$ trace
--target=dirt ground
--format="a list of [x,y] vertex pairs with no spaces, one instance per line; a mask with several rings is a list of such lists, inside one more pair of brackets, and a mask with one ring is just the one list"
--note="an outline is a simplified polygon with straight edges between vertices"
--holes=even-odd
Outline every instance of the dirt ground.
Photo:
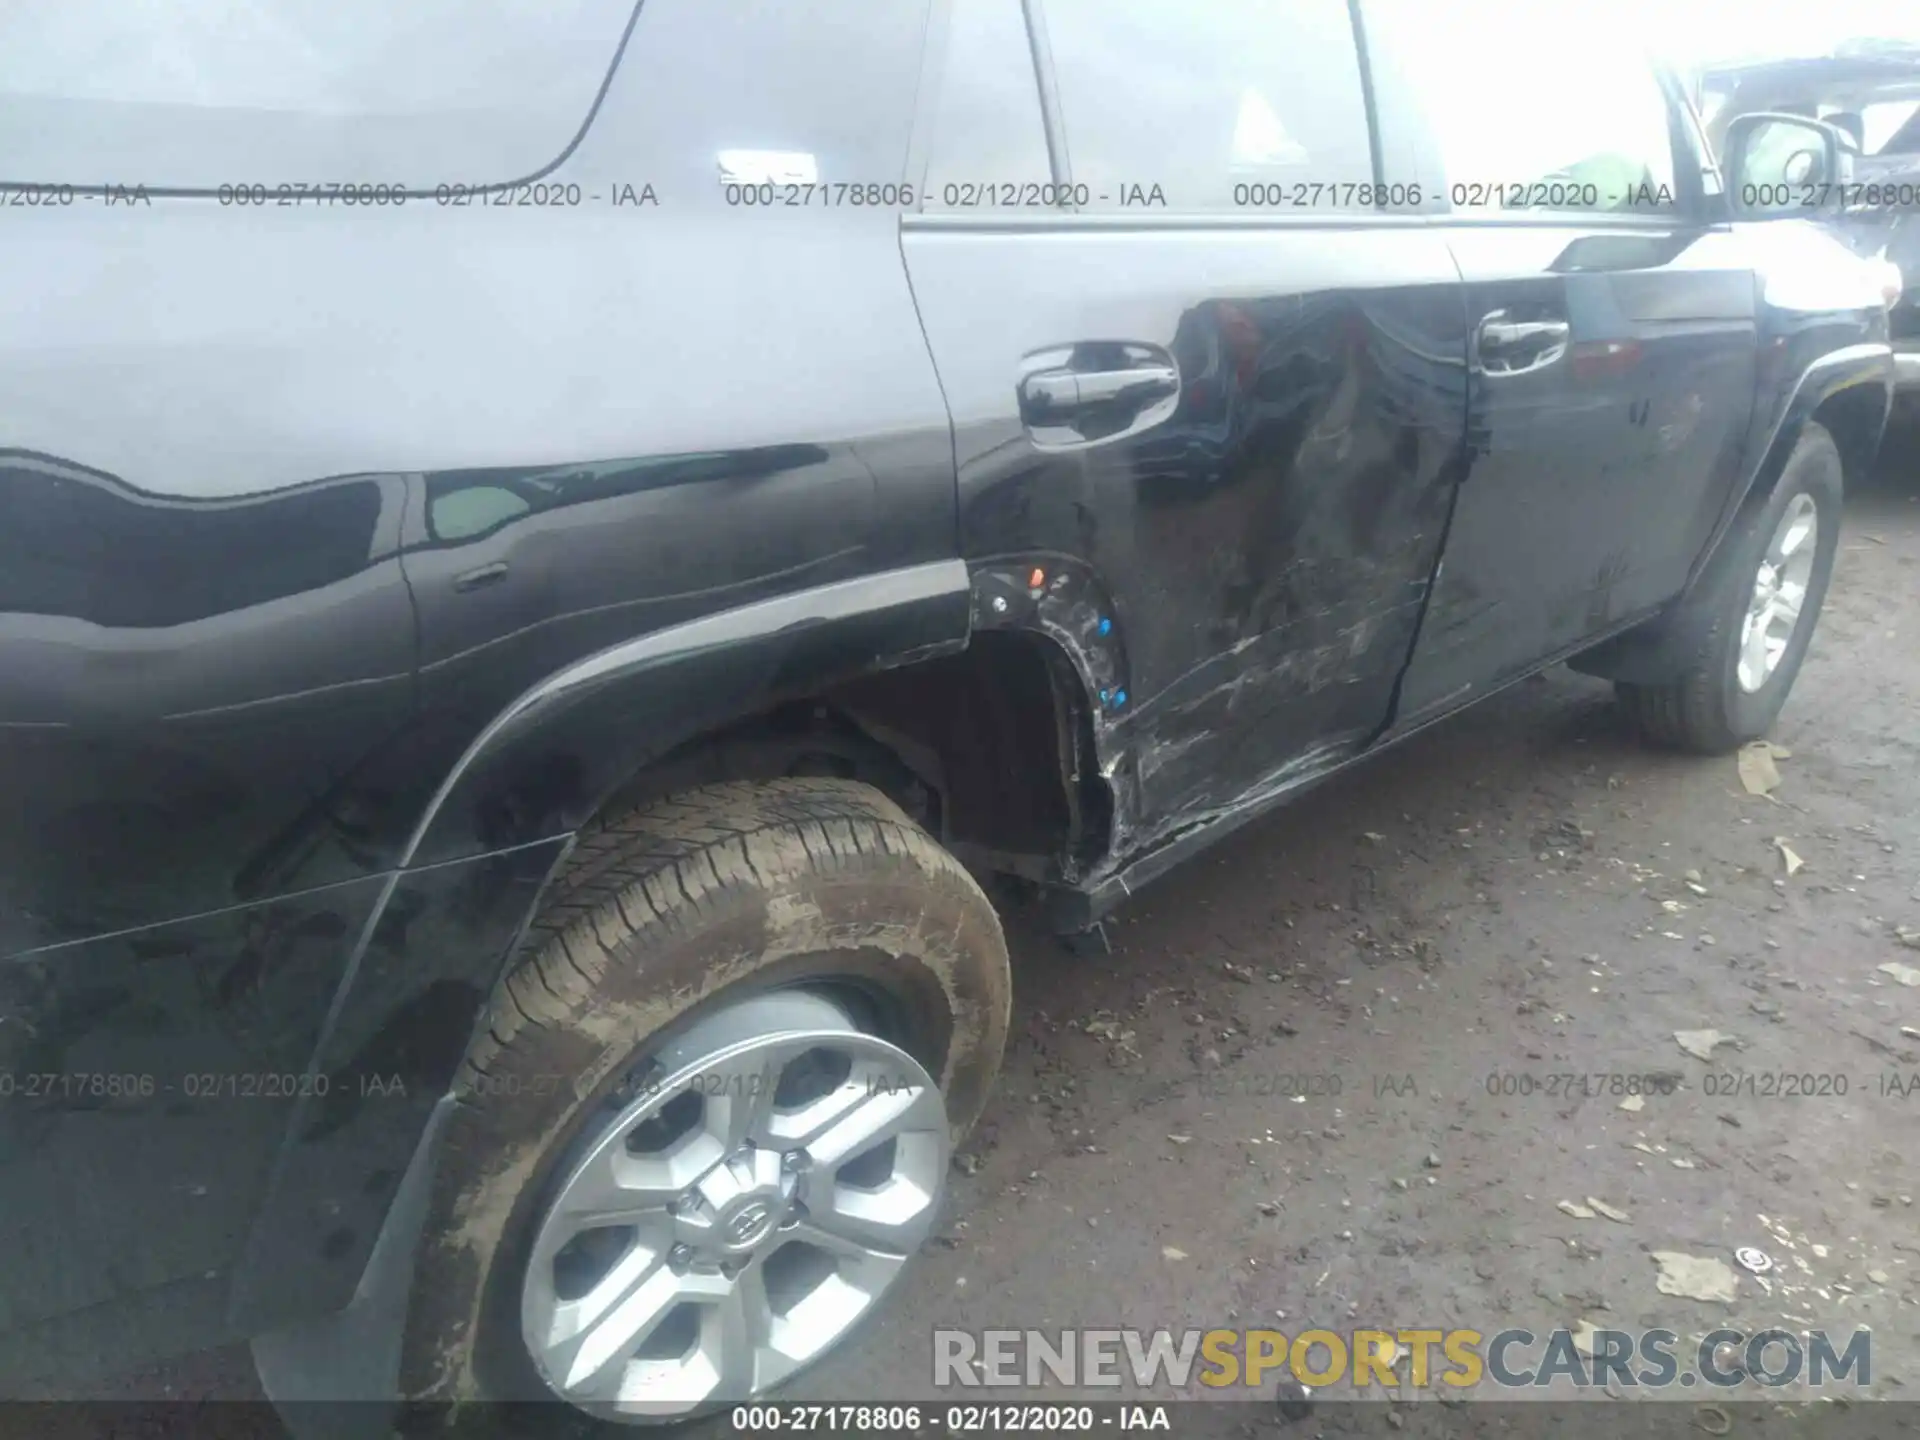
[[[1814,648],[1774,738],[1789,751],[1771,799],[1745,793],[1733,762],[1650,754],[1625,733],[1604,684],[1562,671],[1517,687],[1242,832],[1139,895],[1110,926],[1113,954],[1089,959],[1016,925],[1016,1025],[998,1095],[954,1173],[949,1220],[859,1348],[816,1373],[804,1393],[836,1399],[931,1397],[933,1327],[1439,1327],[1667,1326],[1686,1340],[1713,1328],[1873,1329],[1872,1395],[1920,1400],[1920,993],[1881,966],[1920,963],[1895,927],[1920,928],[1920,446],[1909,438],[1886,455],[1880,482],[1852,497],[1838,576]],[[1766,1285],[1743,1273],[1733,1303],[1658,1294],[1654,1250],[1731,1259],[1748,1244],[1772,1257]],[[136,1389],[209,1398],[249,1392],[245,1359],[229,1353],[172,1365]],[[1678,1088],[1623,1110],[1611,1076],[1677,1076]],[[1726,1036],[1707,1063],[1682,1051],[1674,1032],[1714,1029]],[[1570,1215],[1592,1197],[1625,1218]],[[1790,876],[1778,836],[1804,863]]]

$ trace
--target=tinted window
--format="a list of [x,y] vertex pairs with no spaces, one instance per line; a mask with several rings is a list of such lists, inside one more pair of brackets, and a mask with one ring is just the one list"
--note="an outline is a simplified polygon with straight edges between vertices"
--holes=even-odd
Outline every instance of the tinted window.
[[1261,210],[1270,213],[1363,208],[1372,203],[1355,192],[1373,181],[1366,116],[1351,25],[1344,0],[1199,0],[1184,6],[1158,0],[1046,0],[1044,10],[1073,179],[1087,187],[1088,210],[1121,210],[1130,186],[1159,186],[1170,209],[1189,211]]
[[1455,211],[1565,210],[1595,212],[1656,212],[1672,209],[1674,166],[1669,106],[1632,25],[1585,25],[1573,8],[1500,0],[1369,0],[1365,13],[1370,42],[1387,46],[1427,125]]
[[196,189],[241,183],[400,183],[430,191],[437,183],[510,181],[542,169],[561,153],[584,121],[617,51],[635,0],[61,0],[55,4],[13,4],[0,11],[0,178],[17,183]]

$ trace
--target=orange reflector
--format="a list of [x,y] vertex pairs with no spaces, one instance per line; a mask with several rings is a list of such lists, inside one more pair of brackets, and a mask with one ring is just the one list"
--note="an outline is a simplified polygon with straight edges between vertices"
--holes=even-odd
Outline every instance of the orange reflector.
[[1031,572],[1028,582],[1028,589],[1040,589],[1045,583],[1046,575],[1043,569],[1036,567]]

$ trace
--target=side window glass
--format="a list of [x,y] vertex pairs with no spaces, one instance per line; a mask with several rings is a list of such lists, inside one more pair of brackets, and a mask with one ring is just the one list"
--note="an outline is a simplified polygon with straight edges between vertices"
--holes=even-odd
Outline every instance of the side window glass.
[[1920,154],[1920,99],[1906,99],[1870,102],[1861,110],[1863,150],[1870,156]]
[[1289,213],[1373,208],[1371,151],[1356,50],[1346,0],[1205,0],[1185,7],[1160,0],[1044,0],[1044,22],[1053,64],[1070,166],[1080,209],[1096,212],[1148,210]]
[[1061,205],[1062,201],[1052,178],[1036,74],[1020,0],[952,0],[940,87],[934,108],[928,168],[924,185],[924,208],[929,211],[963,212]]
[[1675,209],[1675,168],[1669,103],[1632,26],[1583,23],[1571,10],[1511,0],[1466,0],[1440,5],[1428,0],[1369,0],[1365,12],[1369,43],[1391,47],[1395,69],[1411,88],[1437,153],[1455,213],[1550,211],[1660,214]]

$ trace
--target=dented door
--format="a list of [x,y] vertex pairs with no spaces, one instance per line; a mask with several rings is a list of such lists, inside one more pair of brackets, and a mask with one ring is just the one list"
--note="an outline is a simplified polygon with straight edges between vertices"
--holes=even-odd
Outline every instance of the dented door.
[[[1471,329],[1467,460],[1431,600],[1399,699],[1397,725],[1432,719],[1646,615],[1681,590],[1739,477],[1755,386],[1757,293],[1750,255],[1707,203],[1713,175],[1678,92],[1649,62],[1639,35],[1610,16],[1513,0],[1365,0],[1361,6],[1389,182],[1419,190],[1461,268]],[[1463,74],[1555,76],[1536,102],[1519,107],[1499,84],[1462,84]]]
[[1755,384],[1755,286],[1748,258],[1726,237],[1671,221],[1624,229],[1607,216],[1598,223],[1536,221],[1515,225],[1459,226],[1450,238],[1466,278],[1470,313],[1495,325],[1553,324],[1558,337],[1544,348],[1523,334],[1502,356],[1477,350],[1470,382],[1470,459],[1420,644],[1405,685],[1400,720],[1411,722],[1467,702],[1519,673],[1622,626],[1677,595],[1721,514],[1738,473]]
[[[1114,669],[1087,664],[1122,852],[1350,755],[1384,724],[1438,554],[1464,422],[1466,319],[1457,270],[1440,234],[1381,215],[1352,184],[1314,189],[1315,177],[1371,181],[1366,124],[1345,4],[1208,9],[1203,18],[1150,5],[1051,0],[1044,8],[1047,46],[1037,85],[1016,0],[955,0],[945,81],[933,100],[926,211],[909,222],[903,244],[917,302],[955,423],[962,551],[978,568],[1058,555],[1099,595],[1112,628],[1054,638],[1106,652]],[[1071,167],[1054,178],[1045,137],[1049,122]],[[1141,112],[1142,96],[1169,102],[1179,118]],[[1024,199],[1051,182],[1056,203],[1035,210]],[[984,193],[974,180],[1024,181]]]

